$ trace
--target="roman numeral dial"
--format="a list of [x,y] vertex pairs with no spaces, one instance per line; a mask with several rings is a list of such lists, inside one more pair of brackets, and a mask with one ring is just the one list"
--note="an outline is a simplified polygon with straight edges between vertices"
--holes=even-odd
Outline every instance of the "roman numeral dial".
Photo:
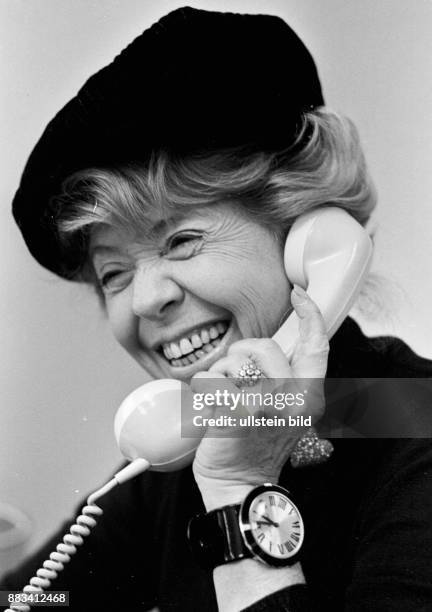
[[280,487],[273,485],[263,485],[263,489],[268,488],[251,500],[248,510],[249,536],[253,538],[252,547],[260,557],[259,548],[264,555],[264,561],[268,556],[272,559],[282,561],[294,556],[299,552],[304,536],[304,526],[299,510],[283,491]]

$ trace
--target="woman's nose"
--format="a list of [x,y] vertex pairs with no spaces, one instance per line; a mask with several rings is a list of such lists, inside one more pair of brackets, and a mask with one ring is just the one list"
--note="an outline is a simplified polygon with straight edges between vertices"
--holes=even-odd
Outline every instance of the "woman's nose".
[[170,275],[156,268],[152,269],[147,268],[137,270],[134,277],[133,286],[132,309],[136,316],[151,319],[161,319],[166,316],[178,305],[183,301],[184,295],[183,290]]

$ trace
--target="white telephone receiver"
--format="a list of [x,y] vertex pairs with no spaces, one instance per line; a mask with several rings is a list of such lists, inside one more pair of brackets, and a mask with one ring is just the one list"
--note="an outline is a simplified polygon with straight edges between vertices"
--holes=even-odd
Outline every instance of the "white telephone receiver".
[[[358,293],[370,266],[372,254],[372,242],[365,229],[346,212],[337,207],[324,207],[301,215],[294,223],[287,238],[284,254],[285,269],[289,280],[305,289],[321,310],[326,326],[329,338],[334,334],[348,313]],[[176,380],[162,379],[145,384],[134,391],[124,400],[117,412],[114,425],[116,440],[123,455],[129,460],[144,459],[150,464],[150,469],[161,471],[173,471],[189,465],[201,440],[196,438],[181,438],[181,392],[193,394],[186,384]],[[293,312],[273,337],[288,357],[291,353],[298,333],[298,317]]]

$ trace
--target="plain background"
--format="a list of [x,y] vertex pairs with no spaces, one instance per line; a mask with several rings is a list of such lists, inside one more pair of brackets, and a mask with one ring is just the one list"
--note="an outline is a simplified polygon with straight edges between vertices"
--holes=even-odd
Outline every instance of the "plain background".
[[[3,0],[0,7],[1,73],[1,198],[0,203],[1,321],[0,502],[11,504],[27,512],[33,526],[33,536],[24,546],[0,552],[0,573],[52,532],[84,496],[101,485],[121,460],[112,433],[113,416],[123,396],[146,380],[146,376],[112,340],[102,313],[90,291],[63,281],[43,270],[30,258],[10,214],[10,204],[27,156],[49,120],[76,92],[86,78],[109,61],[136,36],[165,13],[184,4],[173,0]],[[328,105],[347,114],[357,123],[381,200],[374,220],[377,230],[374,269],[388,279],[383,288],[385,306],[374,321],[359,319],[367,332],[401,335],[418,353],[432,358],[432,321],[430,315],[432,280],[429,270],[432,259],[431,155],[432,61],[432,3],[428,0],[291,0],[245,1],[191,0],[189,6],[238,12],[262,12],[280,15],[299,33],[317,60]]]

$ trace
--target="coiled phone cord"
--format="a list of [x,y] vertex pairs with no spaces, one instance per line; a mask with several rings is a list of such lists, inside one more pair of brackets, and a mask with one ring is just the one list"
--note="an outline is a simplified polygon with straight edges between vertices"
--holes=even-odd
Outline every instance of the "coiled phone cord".
[[[119,484],[123,483],[149,468],[150,464],[146,459],[138,458],[114,475],[112,479],[102,487],[88,497],[86,504],[67,534],[63,537],[63,541],[57,545],[56,549],[43,564],[22,590],[24,594],[41,593],[51,586],[51,583],[64,568],[64,565],[70,561],[72,555],[77,552],[77,548],[83,544],[84,538],[88,536],[97,523],[95,516],[101,516],[104,512],[95,502]],[[16,602],[4,612],[29,612],[32,603]]]

